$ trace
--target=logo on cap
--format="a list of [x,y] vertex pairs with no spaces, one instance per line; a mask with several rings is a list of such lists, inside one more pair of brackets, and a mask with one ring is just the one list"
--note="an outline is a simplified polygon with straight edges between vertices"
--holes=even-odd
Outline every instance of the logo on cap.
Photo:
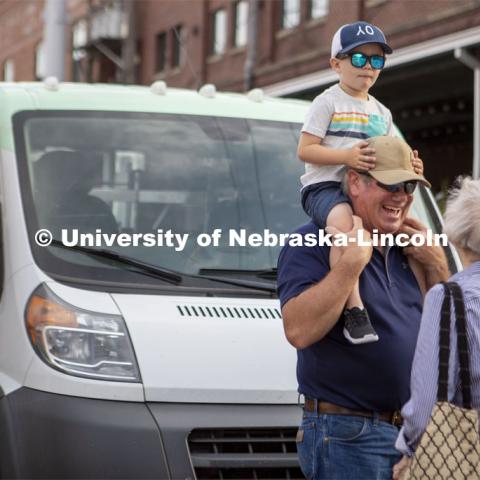
[[371,36],[375,34],[375,32],[371,25],[365,25],[365,30],[364,32],[361,25],[358,26],[357,36],[362,35],[367,35],[365,34],[371,35]]

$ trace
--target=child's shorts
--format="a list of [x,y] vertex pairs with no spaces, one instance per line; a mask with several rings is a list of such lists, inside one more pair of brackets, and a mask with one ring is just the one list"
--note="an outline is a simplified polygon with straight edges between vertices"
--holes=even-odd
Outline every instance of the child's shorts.
[[325,228],[328,215],[335,206],[342,203],[352,204],[348,196],[343,193],[340,182],[331,181],[327,181],[309,185],[302,190],[302,206],[307,215],[309,215],[320,228]]

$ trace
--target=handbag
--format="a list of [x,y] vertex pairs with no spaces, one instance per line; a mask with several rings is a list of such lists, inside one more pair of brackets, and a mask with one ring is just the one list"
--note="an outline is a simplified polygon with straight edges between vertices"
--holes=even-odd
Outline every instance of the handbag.
[[[471,408],[470,372],[469,367],[468,341],[466,331],[465,308],[461,289],[456,282],[443,283],[445,295],[441,311],[439,365],[439,373],[437,389],[437,399],[428,424],[410,464],[401,480],[451,480],[480,479],[480,455],[479,416],[477,411]],[[452,295],[455,309],[455,320],[460,370],[460,379],[463,401],[463,408],[448,402],[448,380],[450,349],[450,333],[451,303]]]

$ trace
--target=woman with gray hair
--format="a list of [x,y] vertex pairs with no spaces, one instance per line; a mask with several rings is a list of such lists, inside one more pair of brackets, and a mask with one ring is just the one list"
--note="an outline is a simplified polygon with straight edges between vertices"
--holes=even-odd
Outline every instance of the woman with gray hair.
[[[466,315],[466,326],[470,359],[471,395],[472,408],[480,410],[480,180],[465,178],[460,182],[460,187],[450,192],[447,202],[444,231],[447,235],[449,240],[456,248],[463,264],[464,270],[452,276],[449,281],[457,282],[463,292]],[[439,344],[441,309],[444,298],[444,287],[440,284],[433,287],[426,295],[419,334],[411,373],[411,398],[402,408],[403,425],[396,443],[396,448],[405,455],[400,462],[394,466],[393,479],[401,478],[428,424],[437,396],[437,385],[439,366]],[[450,349],[448,401],[456,405],[462,406],[461,390],[459,386],[459,371],[456,334],[450,336]]]

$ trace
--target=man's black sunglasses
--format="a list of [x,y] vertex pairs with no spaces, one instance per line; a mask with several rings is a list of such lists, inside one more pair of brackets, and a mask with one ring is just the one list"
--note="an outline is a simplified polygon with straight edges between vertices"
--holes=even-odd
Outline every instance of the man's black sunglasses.
[[380,70],[384,68],[385,62],[385,57],[382,55],[371,55],[369,56],[360,52],[349,53],[341,54],[337,56],[338,59],[342,59],[350,57],[351,62],[352,66],[358,68],[362,68],[369,62],[372,68],[376,70]]
[[376,182],[379,187],[386,191],[390,193],[398,193],[403,189],[406,194],[413,194],[416,188],[418,183],[416,180],[412,180],[398,183],[390,185],[384,184],[375,179],[373,176],[368,173],[363,173],[361,174],[372,178]]

